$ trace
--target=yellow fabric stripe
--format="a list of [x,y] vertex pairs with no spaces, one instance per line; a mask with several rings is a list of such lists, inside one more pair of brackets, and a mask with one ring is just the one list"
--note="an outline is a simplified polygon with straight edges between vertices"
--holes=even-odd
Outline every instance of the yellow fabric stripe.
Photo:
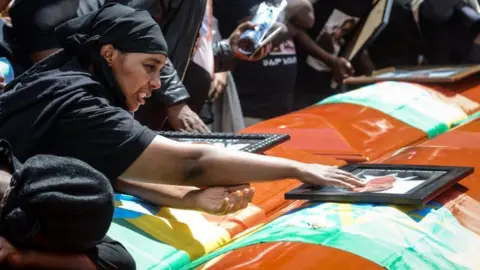
[[135,219],[127,219],[127,221],[134,225],[152,237],[164,243],[172,246],[177,249],[185,251],[190,257],[193,260],[210,252],[224,245],[231,240],[229,233],[223,228],[210,223],[201,213],[194,211],[183,210],[168,208],[162,208],[155,216],[147,214]]

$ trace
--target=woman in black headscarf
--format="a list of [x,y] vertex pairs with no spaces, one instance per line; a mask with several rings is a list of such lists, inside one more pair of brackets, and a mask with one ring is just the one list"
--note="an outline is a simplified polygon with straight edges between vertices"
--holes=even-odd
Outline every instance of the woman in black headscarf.
[[[140,11],[116,4],[109,4],[95,12],[60,25],[56,31],[65,49],[38,63],[7,86],[4,94],[0,96],[0,137],[9,140],[21,162],[36,154],[49,154],[74,157],[83,161],[104,174],[118,191],[129,193],[156,203],[162,203],[158,190],[159,184],[202,186],[237,185],[244,183],[295,178],[310,184],[332,185],[350,188],[364,185],[355,176],[333,167],[302,163],[289,160],[239,152],[206,145],[185,144],[164,138],[134,120],[131,113],[137,110],[151,94],[152,90],[160,88],[159,73],[166,60],[167,47],[160,28],[146,11]],[[223,205],[224,200],[232,202],[226,211],[233,211],[246,206],[241,196],[242,192],[249,194],[249,190],[226,189],[222,192],[219,203]],[[178,205],[185,202],[185,193],[167,196],[163,199],[173,199]],[[190,206],[195,207],[202,203],[197,199],[190,199]]]

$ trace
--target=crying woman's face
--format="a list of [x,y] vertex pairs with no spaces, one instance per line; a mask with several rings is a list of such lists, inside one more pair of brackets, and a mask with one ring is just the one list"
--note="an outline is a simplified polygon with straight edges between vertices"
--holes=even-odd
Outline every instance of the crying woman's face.
[[116,49],[110,45],[104,45],[101,50],[102,55],[106,60],[108,64],[112,69],[116,81],[119,87],[125,95],[127,106],[129,111],[133,112],[137,111],[140,106],[145,104],[146,99],[150,97],[153,91],[161,87],[160,72],[167,60],[167,56],[163,54],[129,53],[124,53]]

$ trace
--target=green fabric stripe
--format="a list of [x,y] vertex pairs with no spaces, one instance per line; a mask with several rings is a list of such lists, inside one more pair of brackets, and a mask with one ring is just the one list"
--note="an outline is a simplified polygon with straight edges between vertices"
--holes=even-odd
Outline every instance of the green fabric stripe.
[[409,125],[419,129],[425,132],[430,139],[435,137],[449,130],[448,124],[443,122],[438,121],[426,115],[422,115],[414,109],[406,106],[400,110],[392,111],[389,115]]
[[368,259],[388,269],[471,269],[480,263],[480,259],[475,250],[480,250],[480,237],[460,225],[450,211],[434,203],[428,205],[421,209],[402,211],[398,208],[386,206],[376,206],[368,204],[358,205],[349,205],[333,203],[324,203],[315,205],[289,213],[266,225],[253,234],[243,237],[232,243],[187,265],[184,269],[193,269],[218,256],[246,246],[264,242],[276,242],[285,241],[311,243],[328,246],[348,251]]
[[459,126],[476,119],[480,117],[480,111],[478,112],[477,112],[469,116],[465,119],[458,121],[452,124],[452,128],[455,127]]
[[179,269],[191,262],[187,252],[177,250],[171,246],[162,243],[149,236],[125,220],[121,219],[115,219],[110,228],[107,235],[113,239],[122,243],[132,256],[136,263],[137,269],[142,270],[152,269],[159,270],[168,270]]
[[372,108],[378,110],[395,118],[409,125],[419,129],[427,133],[428,137],[432,138],[448,130],[451,123],[458,121],[468,116],[460,109],[448,104],[432,95],[426,90],[420,87],[408,83],[398,82],[384,82],[371,85],[346,93],[336,95],[320,101],[317,105],[336,103],[348,103],[360,105]]

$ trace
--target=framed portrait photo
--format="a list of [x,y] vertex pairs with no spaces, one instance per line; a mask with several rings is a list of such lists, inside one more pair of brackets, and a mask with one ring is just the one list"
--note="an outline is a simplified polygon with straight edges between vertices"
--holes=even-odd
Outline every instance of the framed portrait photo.
[[265,151],[290,139],[288,134],[242,134],[230,133],[193,133],[181,132],[159,131],[157,133],[160,135],[176,141],[192,144],[207,144],[230,149],[253,153],[262,153]]
[[341,56],[345,58],[350,61],[360,52],[372,43],[384,29],[390,20],[390,16],[393,3],[393,0],[377,0],[366,18],[363,19],[360,24],[357,28],[351,40],[346,44],[346,48],[341,52]]
[[307,200],[331,202],[370,203],[401,204],[419,206],[424,204],[431,200],[443,192],[474,171],[472,167],[423,166],[415,165],[379,164],[351,164],[340,168],[355,175],[361,179],[366,183],[365,187],[357,188],[352,191],[342,188],[333,187],[315,186],[305,184],[286,193],[285,198],[295,200]]

